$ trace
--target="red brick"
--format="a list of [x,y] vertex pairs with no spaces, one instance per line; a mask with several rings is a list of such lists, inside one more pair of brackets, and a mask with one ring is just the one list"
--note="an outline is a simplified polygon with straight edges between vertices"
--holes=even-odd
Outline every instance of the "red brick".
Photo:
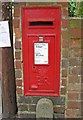
[[62,5],[64,7],[68,7],[68,2],[57,2],[58,5]]
[[66,86],[66,80],[64,78],[62,81],[62,86]]
[[81,64],[81,59],[79,58],[73,58],[69,59],[69,65],[72,66],[80,66]]
[[0,81],[2,78],[2,72],[0,72]]
[[16,41],[15,44],[15,48],[17,49],[21,49],[21,42],[20,41]]
[[75,47],[73,48],[77,47],[81,47],[81,41],[82,40],[73,38],[71,39],[69,45],[70,43],[70,47]]
[[16,69],[21,69],[21,61],[15,61],[15,65]]
[[83,58],[83,49],[81,49],[81,55]]
[[67,77],[67,69],[63,69],[62,72],[62,77]]
[[15,57],[17,60],[21,60],[21,51],[16,51],[15,53]]
[[83,75],[81,75],[81,83],[83,83]]
[[17,90],[17,94],[21,95],[22,93],[22,89],[20,88],[15,89]]
[[68,48],[69,46],[69,42],[66,38],[66,40],[62,40],[62,48]]
[[81,75],[81,67],[80,67],[76,66],[78,67],[73,67],[72,70],[72,74],[75,75]]
[[79,28],[73,28],[75,29],[71,29],[71,36],[79,38],[80,36],[81,38],[81,29]]
[[64,95],[66,94],[66,88],[64,87],[65,88],[61,88],[61,94]]
[[14,23],[14,28],[19,28],[20,20],[18,19],[14,19],[13,25]]
[[68,20],[62,20],[62,28],[67,28],[69,23]]
[[63,8],[63,16],[68,16],[68,8],[64,7],[66,8]]
[[68,55],[69,50],[67,49],[63,49],[62,52],[62,57],[64,58],[68,58],[69,54]]
[[63,41],[64,40],[69,40],[69,34],[67,29],[66,31],[62,31],[61,33]]
[[29,105],[29,111],[31,112],[35,112],[36,110],[36,105]]
[[81,79],[81,77],[77,75],[69,75],[69,78],[68,76],[69,83],[80,83]]
[[79,98],[79,93],[68,93],[68,100],[78,100]]
[[65,107],[63,106],[60,107],[54,106],[53,110],[55,114],[56,113],[62,113],[62,115],[65,111]]
[[[83,106],[83,101],[81,102],[81,104]],[[82,99],[83,100],[83,99]]]
[[69,57],[81,57],[81,49],[79,48],[71,48],[69,51]]
[[20,17],[20,8],[14,8],[14,17]]
[[22,71],[18,69],[16,69],[15,73],[15,77],[18,78],[22,78]]
[[83,66],[81,66],[81,79],[82,77],[81,81],[83,84],[83,71],[82,73],[83,69]]
[[15,31],[15,35],[16,39],[20,39],[21,37],[21,32],[19,28],[16,28]]
[[81,88],[81,85],[78,83],[74,84],[76,83],[69,83],[68,86],[68,91],[71,92],[69,91],[74,92],[72,91],[76,92],[79,92]]
[[62,62],[62,68],[68,68],[68,60],[63,59]]
[[80,109],[81,107],[81,103],[79,102],[72,101],[74,102],[67,102],[67,105],[68,109]]
[[81,85],[81,92],[83,92],[83,82]]
[[16,80],[16,86],[22,86],[22,80]]
[[67,109],[66,112],[67,117],[72,118],[78,118],[79,115],[80,117],[80,112],[82,111],[75,109]]
[[18,7],[21,6],[21,7],[25,7],[26,6],[26,2],[15,2],[14,5]]
[[26,105],[19,105],[18,109],[19,107],[19,111],[28,111],[28,106]]

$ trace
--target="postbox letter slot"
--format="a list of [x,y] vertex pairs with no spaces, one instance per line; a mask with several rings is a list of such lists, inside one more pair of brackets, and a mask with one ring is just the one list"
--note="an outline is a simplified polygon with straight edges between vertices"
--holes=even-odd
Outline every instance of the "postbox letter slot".
[[53,26],[53,22],[51,21],[32,21],[28,23],[30,24],[28,25],[33,26]]

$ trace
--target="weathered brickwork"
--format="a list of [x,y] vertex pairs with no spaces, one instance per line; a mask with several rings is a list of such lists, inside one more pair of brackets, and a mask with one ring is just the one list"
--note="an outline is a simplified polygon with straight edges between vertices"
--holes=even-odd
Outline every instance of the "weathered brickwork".
[[83,22],[79,19],[70,19],[69,22],[69,30],[70,34],[69,45],[69,56],[68,60],[69,58],[68,74],[67,90],[66,106],[66,117],[71,118],[80,118],[82,115],[82,110],[81,112],[82,104],[81,89],[81,59],[82,61],[81,54],[81,22]]
[[[43,98],[48,98],[51,100],[52,100],[54,106],[53,111],[54,109],[54,118],[76,118],[81,117],[81,97],[82,99],[81,90],[81,35],[81,24],[80,20],[73,20],[68,18],[68,3],[63,2],[60,2],[56,3],[17,3],[13,6],[15,6],[14,13],[14,22],[15,40],[15,67],[16,75],[15,73],[16,79],[16,89],[18,108],[18,115],[23,116],[21,115],[25,114],[25,117],[35,117],[36,109],[36,105],[39,99]],[[21,11],[22,7],[27,7],[29,6],[61,6],[61,12],[62,10],[61,17],[61,51],[60,74],[60,96],[56,97],[50,97],[42,96],[44,97],[38,96],[24,96],[24,91],[23,72],[23,68],[22,49],[22,36]]]

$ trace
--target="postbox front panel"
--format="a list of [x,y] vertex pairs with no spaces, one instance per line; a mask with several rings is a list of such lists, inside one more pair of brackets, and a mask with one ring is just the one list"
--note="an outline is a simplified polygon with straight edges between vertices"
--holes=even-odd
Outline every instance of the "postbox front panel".
[[[60,38],[58,38],[58,35],[54,27],[55,27],[53,22],[43,16],[43,14],[41,14],[41,11],[44,9],[45,11],[49,10],[45,8],[38,9],[39,8],[34,8],[36,11],[35,16],[32,14],[33,10],[33,7],[32,10],[30,7],[30,15],[29,12],[27,16],[27,13],[29,9],[29,7],[27,10],[23,9],[23,30],[23,55],[24,81],[24,94],[27,95],[37,95],[41,96],[42,95],[51,96],[55,96],[59,95],[59,82],[60,78],[59,76],[60,60]],[[36,18],[39,14],[39,10],[42,17],[40,21],[36,22],[37,20],[37,18]],[[34,23],[31,19],[31,22],[29,20],[32,18],[34,18],[35,22]],[[51,13],[51,9],[53,8],[49,8]],[[57,19],[57,25],[59,21]],[[30,24],[26,24],[28,23],[28,20],[30,23]],[[60,29],[56,27],[56,29],[57,29],[59,30]],[[53,16],[55,19],[54,13]],[[33,17],[29,17],[29,15]],[[51,22],[45,22],[48,21],[47,20]],[[52,9],[55,10],[56,12],[56,9]],[[43,24],[42,26],[40,25]],[[25,12],[26,10],[27,12]],[[52,20],[52,18],[50,19]],[[46,19],[46,21],[44,20]],[[57,41],[58,39],[59,41]],[[43,20],[45,21],[42,21]],[[26,26],[27,25],[29,26]]]

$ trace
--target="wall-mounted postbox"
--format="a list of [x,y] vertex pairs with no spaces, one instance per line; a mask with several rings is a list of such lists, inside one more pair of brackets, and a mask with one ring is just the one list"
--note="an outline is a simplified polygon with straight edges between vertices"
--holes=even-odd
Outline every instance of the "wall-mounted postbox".
[[59,94],[60,72],[59,74],[60,70],[60,28],[61,16],[61,12],[60,7],[31,7],[27,8],[23,8],[22,11],[22,30],[23,48],[23,59],[24,77],[24,93],[25,95],[29,95],[50,96],[58,96]]

